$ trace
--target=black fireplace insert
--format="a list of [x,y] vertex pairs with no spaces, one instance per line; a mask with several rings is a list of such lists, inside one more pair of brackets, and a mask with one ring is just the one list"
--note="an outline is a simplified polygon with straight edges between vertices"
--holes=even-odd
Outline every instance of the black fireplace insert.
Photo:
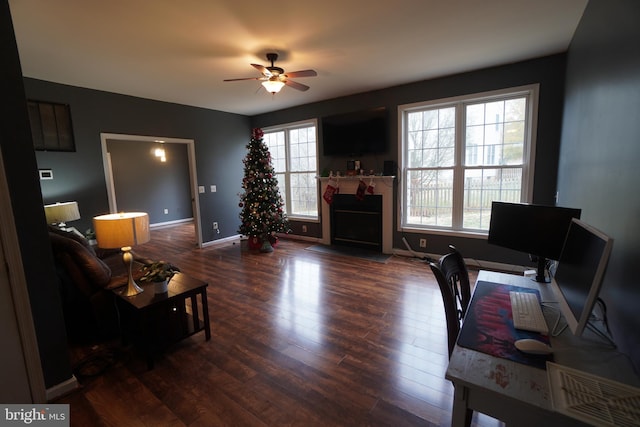
[[331,205],[331,244],[363,248],[378,251],[382,251],[382,195],[366,195],[362,200],[358,200],[354,194],[336,194]]

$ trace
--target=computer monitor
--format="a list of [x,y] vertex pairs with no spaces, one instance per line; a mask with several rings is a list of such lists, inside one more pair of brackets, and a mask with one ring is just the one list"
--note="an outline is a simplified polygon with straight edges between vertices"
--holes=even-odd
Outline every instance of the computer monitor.
[[577,219],[573,219],[567,233],[564,246],[551,285],[560,305],[560,309],[574,335],[580,336],[584,330],[588,322],[599,293],[613,243],[613,239],[595,228]]
[[492,205],[490,224],[488,235],[488,243],[493,244],[529,254],[538,258],[536,281],[541,282],[547,282],[546,269],[548,259],[555,260],[559,259],[567,232],[572,218],[580,218],[581,210],[570,208],[535,204],[500,202],[495,200]]

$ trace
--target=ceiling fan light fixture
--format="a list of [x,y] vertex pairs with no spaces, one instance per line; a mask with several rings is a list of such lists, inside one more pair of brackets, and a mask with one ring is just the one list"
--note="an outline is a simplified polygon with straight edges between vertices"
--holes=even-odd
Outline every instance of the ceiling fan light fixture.
[[276,53],[267,53],[267,59],[271,62],[271,66],[265,66],[258,64],[249,64],[263,75],[260,77],[239,78],[231,79],[225,79],[225,81],[258,80],[269,93],[276,94],[286,85],[291,88],[300,91],[306,91],[310,87],[292,80],[290,78],[305,77],[314,77],[318,75],[316,71],[310,69],[291,72],[285,74],[284,69],[274,65],[274,61],[279,57]]
[[265,89],[269,92],[273,94],[278,93],[282,88],[285,84],[285,83],[279,80],[275,79],[268,79],[270,80],[263,81],[262,84]]

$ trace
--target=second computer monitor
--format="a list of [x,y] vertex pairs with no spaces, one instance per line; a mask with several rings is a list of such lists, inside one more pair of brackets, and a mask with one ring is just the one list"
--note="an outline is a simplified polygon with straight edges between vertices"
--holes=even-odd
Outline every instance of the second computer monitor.
[[565,239],[565,243],[551,285],[558,299],[562,313],[571,331],[576,335],[581,335],[589,320],[600,290],[613,243],[613,239],[604,233],[580,220],[573,219]]

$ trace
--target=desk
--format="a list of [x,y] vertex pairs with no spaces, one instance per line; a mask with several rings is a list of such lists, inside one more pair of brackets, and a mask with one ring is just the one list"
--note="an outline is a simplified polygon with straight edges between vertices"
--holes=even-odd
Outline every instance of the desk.
[[[515,426],[584,426],[583,423],[553,411],[546,370],[541,369],[485,354],[456,344],[450,359],[445,377],[453,383],[455,389],[452,420],[452,427],[460,427],[468,425],[473,411],[481,412]],[[560,364],[635,386],[640,384],[625,356],[609,348],[603,340],[587,330],[582,338],[576,337],[567,329],[557,337],[551,337],[551,344],[554,350],[554,361]],[[557,300],[549,285],[538,283],[522,276],[484,271],[480,271],[477,280],[511,285],[536,289],[540,291],[542,302],[552,302]],[[553,326],[558,315],[558,311],[544,309],[548,325]]]

